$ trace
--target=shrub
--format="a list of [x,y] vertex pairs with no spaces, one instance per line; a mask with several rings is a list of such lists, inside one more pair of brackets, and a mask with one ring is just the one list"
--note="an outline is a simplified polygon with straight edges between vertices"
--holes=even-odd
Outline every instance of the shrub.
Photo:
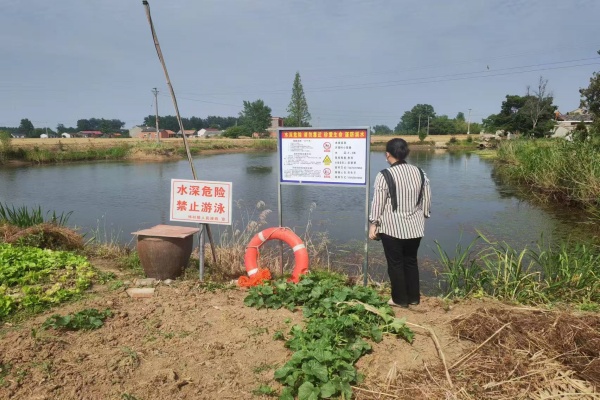
[[238,126],[234,126],[227,129],[223,132],[222,136],[229,138],[237,138],[241,136],[246,136],[251,137],[252,135],[251,129],[249,127],[242,125]]

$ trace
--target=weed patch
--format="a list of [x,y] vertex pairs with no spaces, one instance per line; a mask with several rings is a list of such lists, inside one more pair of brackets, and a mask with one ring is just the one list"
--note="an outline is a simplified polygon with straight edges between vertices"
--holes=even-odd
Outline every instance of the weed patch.
[[275,371],[275,379],[285,386],[279,399],[292,399],[296,396],[301,399],[317,398],[328,398],[341,395],[345,398],[352,398],[351,384],[358,383],[362,379],[353,364],[372,349],[366,338],[377,342],[381,341],[384,333],[393,334],[410,342],[413,340],[413,333],[405,324],[405,320],[396,318],[387,303],[381,299],[373,289],[360,286],[345,287],[345,277],[325,272],[314,272],[307,276],[303,277],[299,284],[288,283],[282,280],[266,282],[263,286],[252,287],[244,302],[247,306],[277,309],[284,307],[292,311],[297,307],[302,307],[306,322],[304,328],[298,325],[292,326],[288,334],[277,332],[276,336],[287,341],[284,345],[294,352],[290,361]]
[[24,310],[35,313],[79,295],[90,286],[96,274],[86,258],[69,252],[29,247],[23,247],[0,243],[0,321],[19,310]]
[[52,328],[56,330],[70,330],[74,331],[81,330],[93,330],[98,329],[103,326],[105,319],[113,315],[110,310],[100,311],[96,309],[86,309],[79,312],[62,316],[58,314],[53,315],[50,317],[43,323],[42,328],[45,329]]

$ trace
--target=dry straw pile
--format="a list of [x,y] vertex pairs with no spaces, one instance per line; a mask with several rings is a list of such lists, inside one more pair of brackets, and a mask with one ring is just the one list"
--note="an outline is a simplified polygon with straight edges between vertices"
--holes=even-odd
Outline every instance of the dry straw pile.
[[18,244],[29,245],[42,248],[47,248],[57,250],[66,250],[71,251],[83,249],[84,245],[83,237],[72,229],[49,223],[44,223],[25,228],[19,228],[15,226],[6,224],[0,224],[0,242],[12,244]]
[[512,309],[482,308],[467,316],[463,316],[451,322],[453,332],[461,339],[472,341],[475,345],[464,356],[446,367],[440,363],[437,367],[425,366],[423,371],[413,371],[405,373],[393,372],[393,380],[388,376],[379,388],[370,388],[370,394],[361,391],[359,399],[504,399],[600,399],[600,315],[577,315],[560,312],[524,309]]

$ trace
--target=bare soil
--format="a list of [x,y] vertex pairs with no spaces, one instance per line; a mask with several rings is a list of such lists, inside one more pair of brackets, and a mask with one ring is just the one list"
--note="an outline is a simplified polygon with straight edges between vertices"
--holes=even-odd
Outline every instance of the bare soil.
[[[0,375],[5,383],[0,386],[0,398],[23,399],[253,399],[268,398],[255,392],[262,383],[278,391],[281,387],[273,378],[274,371],[285,363],[291,355],[282,342],[272,339],[277,330],[287,332],[293,324],[302,323],[302,311],[253,309],[243,305],[246,290],[233,287],[211,291],[193,279],[182,279],[169,284],[157,283],[153,298],[137,299],[129,297],[125,290],[128,284],[112,291],[107,285],[96,285],[87,298],[76,303],[65,305],[21,323],[0,325]],[[416,338],[413,344],[387,336],[382,342],[373,344],[373,351],[359,360],[357,366],[367,379],[354,389],[356,399],[412,398],[431,398],[431,392],[457,399],[452,393],[460,393],[460,388],[445,388],[442,360],[433,339],[437,339],[447,367],[477,347],[473,342],[460,339],[452,330],[452,322],[474,313],[483,307],[494,310],[511,310],[510,306],[487,300],[472,300],[451,304],[437,298],[424,298],[420,305],[406,309],[396,309],[396,315],[405,317],[410,324],[432,328],[433,337],[422,328],[414,327]],[[86,308],[111,309],[114,313],[99,330],[91,331],[62,332],[40,329],[41,324],[53,313],[65,314],[79,311]],[[105,261],[97,260],[93,263],[100,269],[116,272],[124,280],[130,278]],[[398,387],[421,385],[418,392],[405,395]],[[433,379],[426,384],[415,382],[428,375]],[[427,390],[427,385],[444,389],[440,391]]]
[[[229,289],[208,290],[193,279],[175,281],[169,285],[158,283],[153,298],[137,299],[129,297],[126,291],[130,277],[118,270],[108,261],[94,260],[95,267],[116,273],[127,284],[115,290],[109,288],[110,284],[94,286],[87,298],[76,303],[64,305],[18,324],[0,325],[0,365],[4,370],[4,385],[0,385],[0,398],[23,399],[253,399],[262,397],[252,393],[262,384],[280,388],[273,378],[274,371],[285,363],[291,355],[282,342],[272,339],[277,330],[287,332],[293,324],[302,323],[302,311],[253,309],[243,305],[246,291],[233,286]],[[421,369],[424,363],[435,365],[440,362],[433,340],[424,335],[418,335],[413,344],[389,336],[374,345],[373,352],[360,359],[357,366],[366,377],[365,386],[379,385],[393,367],[404,370]],[[421,305],[408,309],[397,309],[397,315],[406,317],[412,323],[430,326],[434,329],[449,361],[456,359],[473,345],[453,337],[448,321],[459,315],[470,312],[484,303],[480,301],[465,302],[451,307],[438,298],[425,298]],[[87,308],[110,309],[114,313],[100,330],[65,332],[39,329],[49,315],[73,313]],[[357,389],[356,398],[366,398]]]

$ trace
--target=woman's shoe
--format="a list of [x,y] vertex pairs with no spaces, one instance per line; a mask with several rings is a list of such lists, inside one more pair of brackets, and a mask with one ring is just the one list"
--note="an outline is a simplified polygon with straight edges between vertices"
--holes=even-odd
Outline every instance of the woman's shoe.
[[387,304],[393,307],[408,308],[408,304],[404,305],[402,304],[398,304],[393,301],[393,299],[389,299]]

